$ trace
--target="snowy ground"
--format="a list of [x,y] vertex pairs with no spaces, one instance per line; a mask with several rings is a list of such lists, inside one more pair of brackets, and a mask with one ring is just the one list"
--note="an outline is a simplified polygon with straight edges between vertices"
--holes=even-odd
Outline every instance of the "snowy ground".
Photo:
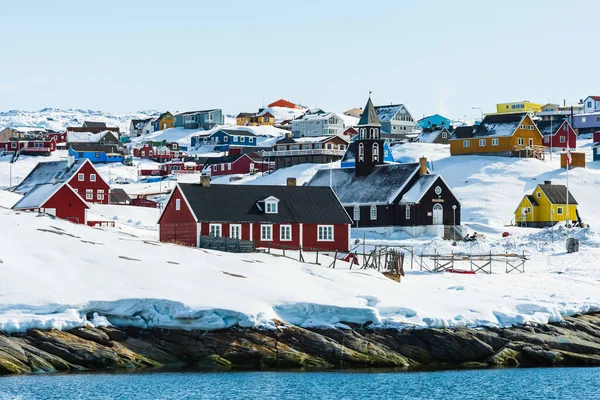
[[[82,324],[89,311],[101,315],[92,322],[126,325],[213,329],[238,324],[242,326],[269,326],[273,317],[304,326],[339,326],[339,321],[358,322],[374,321],[376,326],[456,326],[507,325],[535,321],[558,321],[562,316],[600,310],[600,267],[600,217],[595,196],[600,192],[600,164],[591,162],[590,141],[586,139],[577,143],[588,155],[588,167],[569,171],[570,190],[578,201],[581,217],[593,228],[569,232],[581,240],[580,253],[565,253],[565,228],[539,230],[507,226],[521,197],[546,179],[560,184],[566,182],[566,171],[559,168],[558,154],[545,161],[475,156],[449,157],[448,146],[416,143],[394,146],[392,150],[396,158],[404,162],[412,162],[424,155],[433,161],[432,169],[443,176],[462,202],[464,222],[470,230],[484,233],[487,238],[475,243],[459,243],[456,247],[438,238],[411,238],[399,236],[389,240],[370,233],[367,237],[367,250],[376,244],[413,246],[415,254],[436,252],[446,254],[525,253],[529,257],[523,273],[504,274],[505,264],[495,263],[491,275],[430,274],[406,265],[407,275],[399,285],[374,271],[348,269],[348,264],[338,263],[335,270],[326,268],[332,260],[320,255],[321,267],[263,254],[238,255],[192,249],[148,241],[157,238],[156,220],[159,210],[123,206],[91,206],[90,215],[116,221],[116,228],[97,229],[74,225],[63,221],[0,209],[0,224],[9,233],[0,244],[0,329],[16,331],[31,327],[64,328]],[[301,185],[319,169],[330,166],[306,164],[279,170],[269,175],[240,176],[234,184],[285,184],[287,177],[294,176]],[[128,178],[138,167],[100,166],[102,176]],[[130,184],[119,186],[138,192],[157,193],[158,184]],[[22,157],[12,168],[23,176],[35,165],[31,158]],[[0,191],[0,206],[9,207],[19,198],[14,194]],[[7,186],[7,163],[0,159],[0,185]],[[181,181],[199,180],[199,174],[178,176]],[[213,179],[214,184],[229,183],[229,176]],[[161,192],[173,188],[174,182],[162,182]],[[509,232],[510,236],[502,239],[501,232]],[[45,246],[30,246],[37,241]]]

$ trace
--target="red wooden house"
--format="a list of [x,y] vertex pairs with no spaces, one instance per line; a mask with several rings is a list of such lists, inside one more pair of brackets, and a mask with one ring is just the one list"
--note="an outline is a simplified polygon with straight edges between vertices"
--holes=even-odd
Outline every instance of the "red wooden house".
[[54,139],[57,145],[62,144],[66,144],[67,140],[67,133],[65,132],[49,132],[45,135],[48,137]]
[[66,183],[87,202],[105,204],[109,203],[110,186],[102,177],[88,159],[75,160],[71,157],[67,160],[38,163],[30,173],[14,190],[14,192],[26,195],[39,185],[55,183]]
[[60,183],[50,183],[37,185],[15,204],[11,209],[18,210],[46,213],[78,224],[87,224],[87,211],[89,207],[85,200],[65,181]]
[[343,131],[343,136],[348,136],[346,137],[352,138],[358,134],[358,130],[356,128],[352,127],[349,127]]
[[225,237],[242,240],[253,241],[256,247],[295,248],[348,251],[350,246],[350,232],[351,220],[333,191],[328,187],[237,185],[210,185],[209,180],[204,178],[203,184],[178,184],[169,197],[159,220],[159,236],[161,241],[182,244],[196,247],[201,245],[202,237]]
[[56,150],[56,143],[53,138],[45,137],[24,137],[20,138],[16,137],[11,137],[8,141],[0,142],[0,150],[4,150],[4,152],[15,152],[19,151],[21,154],[36,155],[49,155]]
[[133,156],[138,158],[149,159],[159,162],[165,162],[183,156],[183,153],[176,142],[168,143],[155,144],[151,142],[146,142],[141,147],[133,148]]
[[203,172],[212,176],[218,176],[236,174],[244,174],[268,171],[269,169],[269,162],[256,158],[252,158],[247,154],[235,154],[221,157],[211,157],[207,159],[204,165]]
[[576,133],[568,121],[567,119],[563,121],[538,121],[535,123],[543,136],[543,146],[551,148],[549,147],[560,149],[573,148],[577,148],[576,137]]

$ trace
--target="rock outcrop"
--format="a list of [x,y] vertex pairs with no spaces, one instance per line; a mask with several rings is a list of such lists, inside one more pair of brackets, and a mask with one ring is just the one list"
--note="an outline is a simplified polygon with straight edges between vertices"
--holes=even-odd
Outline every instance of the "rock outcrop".
[[16,374],[38,372],[162,368],[230,369],[235,368],[255,369],[288,368],[320,369],[335,368],[399,368],[403,369],[502,366],[600,366],[600,314],[566,318],[562,324],[533,324],[508,328],[408,329],[404,331],[356,326],[351,329],[306,329],[277,322],[277,330],[268,330],[233,328],[217,332],[127,328],[78,328],[68,331],[49,331],[31,330],[23,334],[0,335],[0,374]]

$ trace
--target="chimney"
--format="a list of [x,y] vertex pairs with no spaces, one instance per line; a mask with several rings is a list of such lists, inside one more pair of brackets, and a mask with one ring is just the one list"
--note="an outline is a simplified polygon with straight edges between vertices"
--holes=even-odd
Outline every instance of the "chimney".
[[419,160],[420,165],[419,170],[419,174],[420,176],[428,174],[427,163],[427,158],[423,156]]
[[288,177],[287,180],[287,186],[297,186],[297,179],[294,177]]
[[201,179],[200,182],[203,187],[210,187],[210,182],[211,178],[210,175],[201,175]]
[[285,133],[285,138],[291,138],[291,131],[290,133],[289,131]]
[[544,181],[544,185],[550,185],[553,183],[549,180],[545,180],[547,181]]
[[67,169],[72,167],[75,161],[74,155],[70,154],[69,153],[67,160]]

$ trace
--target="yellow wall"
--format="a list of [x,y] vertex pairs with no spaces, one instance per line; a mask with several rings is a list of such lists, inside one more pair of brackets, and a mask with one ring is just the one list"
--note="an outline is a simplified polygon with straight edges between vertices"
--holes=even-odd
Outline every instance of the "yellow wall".
[[[542,111],[542,104],[533,103],[523,101],[525,102],[500,103],[496,105],[497,108],[496,113],[505,113],[526,112],[533,113]],[[522,108],[512,108],[513,105],[522,105]]]
[[[546,196],[539,186],[536,186],[532,194],[539,206],[532,207],[528,199],[525,196],[515,211],[515,221],[518,223],[522,222],[522,207],[531,207],[532,209],[532,213],[527,215],[526,222],[565,222],[567,217],[566,208],[567,210],[566,204],[551,204]],[[577,205],[569,204],[568,209],[569,220],[573,221],[577,219],[576,215]],[[562,214],[558,214],[559,208],[562,208]],[[554,209],[554,213],[550,212]]]
[[[172,128],[174,123],[174,119],[173,115],[169,114],[167,114],[161,118],[158,122],[158,126],[159,130],[168,129],[168,128]],[[164,124],[166,124],[166,128],[165,129]]]
[[250,119],[249,117],[236,117],[236,125],[241,126],[245,126]]

